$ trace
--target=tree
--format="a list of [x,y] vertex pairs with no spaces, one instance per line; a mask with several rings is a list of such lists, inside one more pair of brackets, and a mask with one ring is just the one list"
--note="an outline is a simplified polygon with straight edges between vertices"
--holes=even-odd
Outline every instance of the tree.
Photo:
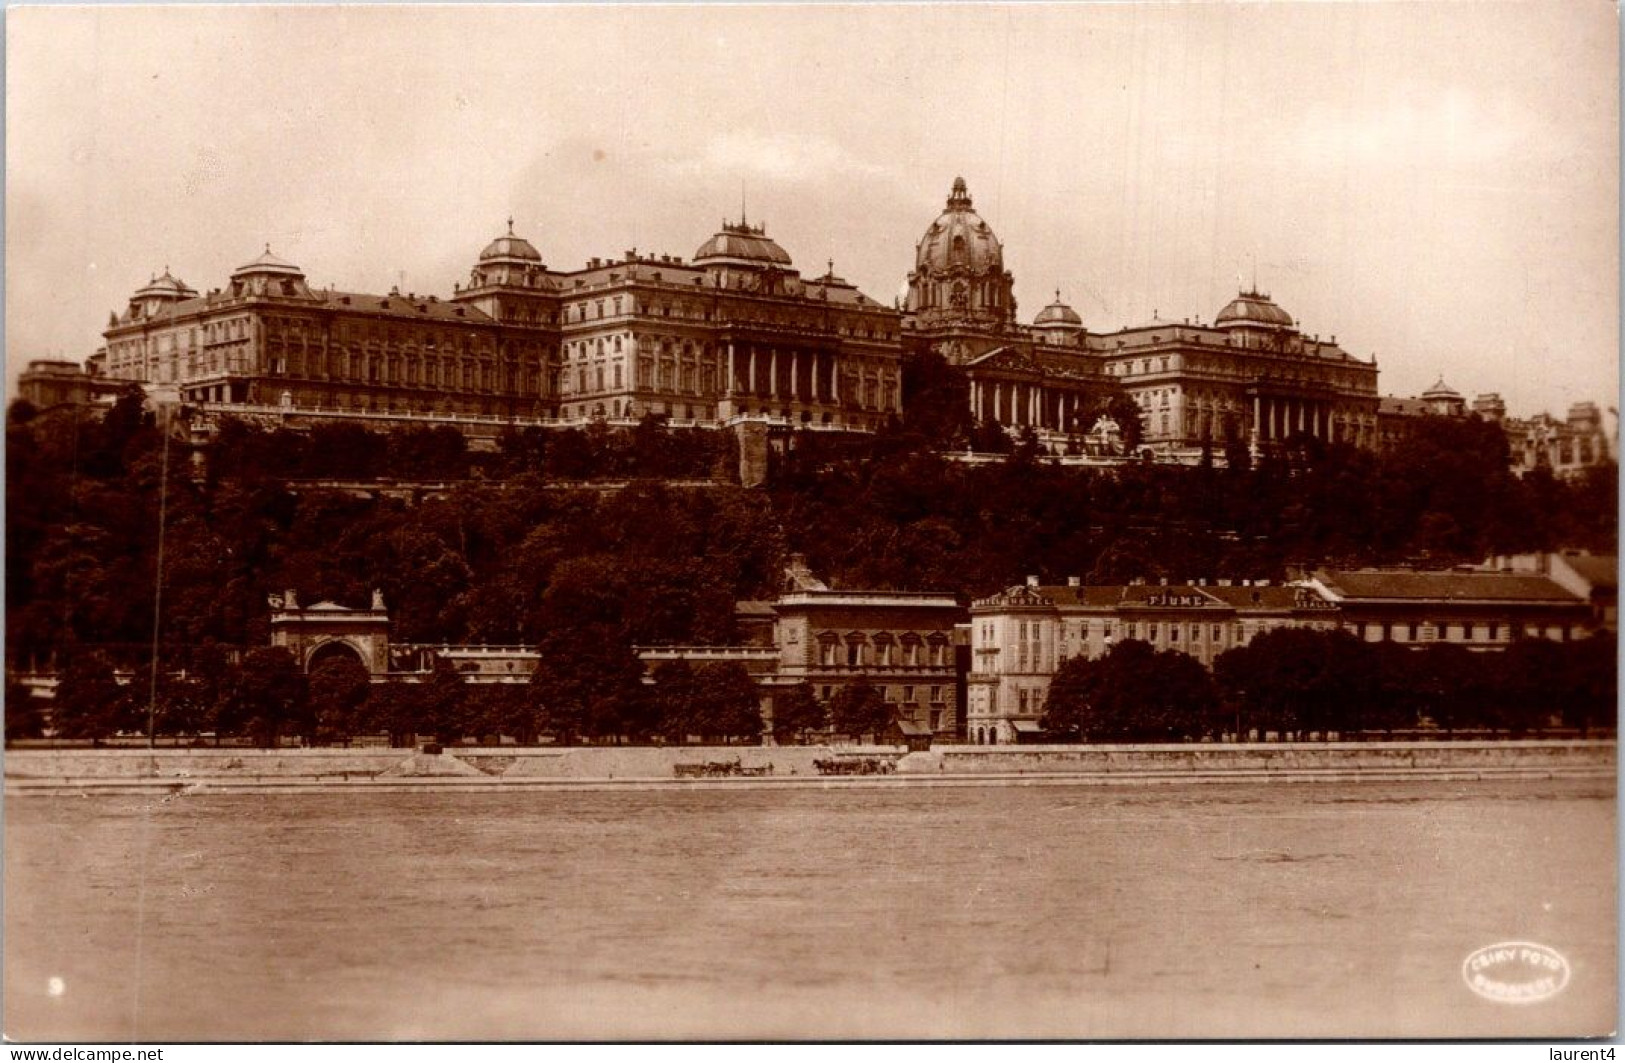
[[468,707],[467,686],[463,676],[450,660],[436,655],[431,672],[422,684],[418,709],[417,728],[424,733],[433,734],[441,742],[451,744],[463,737],[467,730],[467,711]]
[[1582,736],[1594,728],[1611,726],[1617,718],[1617,644],[1612,636],[1605,634],[1596,634],[1588,638],[1563,645],[1570,678],[1563,701],[1563,721],[1568,726],[1581,728]]
[[226,705],[226,718],[234,723],[239,731],[250,734],[261,747],[276,748],[284,731],[309,732],[307,711],[308,699],[307,679],[290,652],[282,647],[267,647],[253,650],[244,657],[237,671]]
[[614,629],[601,624],[591,623],[556,627],[547,631],[538,646],[539,662],[531,686],[542,707],[542,721],[560,742],[569,742],[578,737],[605,737],[619,735],[630,708],[641,708],[643,667],[640,660]]
[[801,682],[780,691],[773,698],[772,731],[775,741],[783,743],[804,741],[808,732],[822,730],[828,726],[828,711],[809,683]]
[[52,726],[57,735],[67,738],[91,739],[97,743],[123,730],[132,729],[136,723],[126,689],[118,683],[111,665],[104,655],[94,652],[77,653],[61,675],[52,705]]
[[1374,649],[1347,632],[1284,628],[1262,633],[1246,645],[1223,653],[1215,662],[1215,675],[1231,702],[1242,709],[1244,726],[1287,733],[1359,730],[1380,715],[1371,711],[1378,697],[1380,673]]
[[[213,728],[219,706],[207,683],[194,676],[178,674],[161,669],[157,684],[154,726],[156,734],[171,735],[195,735]],[[145,681],[150,682],[149,670]]]
[[328,741],[350,737],[359,732],[364,716],[364,706],[371,692],[371,675],[358,659],[348,654],[338,654],[325,659],[311,673],[309,679],[310,714],[319,740]]
[[1078,728],[1087,740],[1126,741],[1175,740],[1199,736],[1212,728],[1217,697],[1208,671],[1194,658],[1176,651],[1156,651],[1149,643],[1131,639],[1118,642],[1099,660],[1087,704],[1089,710],[1082,718]]
[[866,681],[861,680],[842,687],[831,699],[829,707],[832,723],[836,731],[850,736],[881,735],[892,723],[892,710],[880,690]]
[[1101,668],[1094,659],[1075,655],[1063,661],[1052,677],[1046,697],[1041,725],[1046,733],[1064,740],[1081,741],[1092,732],[1099,734],[1104,731],[1103,721],[1094,715]]
[[694,670],[685,658],[661,662],[653,671],[654,686],[651,695],[661,734],[669,741],[682,743],[691,735],[698,733],[697,723],[698,691]]
[[6,742],[27,738],[38,738],[43,735],[44,715],[40,703],[41,699],[35,697],[32,689],[19,681],[8,679],[5,688],[4,724]]
[[694,673],[701,715],[701,734],[722,736],[726,741],[738,738],[759,740],[762,729],[760,700],[755,683],[743,665],[732,660],[706,663]]
[[415,743],[421,717],[422,685],[391,679],[373,689],[364,705],[361,729],[368,731],[387,731],[392,747],[408,747]]

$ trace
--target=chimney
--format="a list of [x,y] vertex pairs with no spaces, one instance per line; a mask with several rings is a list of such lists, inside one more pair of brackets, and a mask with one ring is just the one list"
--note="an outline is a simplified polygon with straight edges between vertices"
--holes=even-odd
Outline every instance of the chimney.
[[1026,585],[1030,588],[1036,588],[1040,585],[1038,575],[1028,575],[1026,578]]
[[1077,576],[1068,576],[1067,583],[1068,587],[1075,588],[1081,587],[1081,577]]

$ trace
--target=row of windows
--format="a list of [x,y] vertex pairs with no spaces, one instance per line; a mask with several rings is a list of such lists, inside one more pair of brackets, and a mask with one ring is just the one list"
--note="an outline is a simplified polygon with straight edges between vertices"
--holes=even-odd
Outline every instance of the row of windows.
[[[1352,626],[1368,642],[1392,641],[1397,642],[1510,642],[1519,626],[1510,622],[1458,623],[1402,622],[1392,623],[1371,622]],[[1545,624],[1527,623],[1521,626],[1523,637],[1562,641],[1574,638],[1579,628],[1571,624]]]
[[947,637],[934,633],[924,641],[912,633],[906,634],[899,640],[886,633],[876,635],[872,641],[860,635],[850,635],[843,639],[831,632],[818,636],[820,665],[827,667],[873,665],[884,667],[897,666],[920,666],[945,667],[947,662]]

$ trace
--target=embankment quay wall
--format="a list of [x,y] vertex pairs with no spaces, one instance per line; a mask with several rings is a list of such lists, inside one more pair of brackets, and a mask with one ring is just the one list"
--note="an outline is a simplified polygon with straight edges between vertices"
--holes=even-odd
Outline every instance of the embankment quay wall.
[[[1613,780],[1618,769],[1614,740],[1572,741],[945,747],[914,753],[887,746],[450,748],[439,756],[401,749],[157,749],[10,750],[5,753],[5,791],[8,795],[174,791],[251,792],[318,792],[333,789],[482,791],[521,788],[622,788],[664,785],[695,787],[804,786],[1168,784],[1189,783],[1587,778]],[[814,763],[820,760],[880,763],[893,769],[890,774],[824,775]],[[732,765],[749,774],[696,773],[697,767]]]

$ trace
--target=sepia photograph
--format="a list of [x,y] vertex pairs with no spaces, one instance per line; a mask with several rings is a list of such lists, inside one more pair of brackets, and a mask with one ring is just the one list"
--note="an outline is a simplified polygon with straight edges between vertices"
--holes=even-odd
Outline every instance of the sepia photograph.
[[11,1045],[864,1042],[1579,1041],[1613,1038],[1618,1021],[1619,8],[1602,0],[1134,3],[14,5],[6,8],[3,1023]]

